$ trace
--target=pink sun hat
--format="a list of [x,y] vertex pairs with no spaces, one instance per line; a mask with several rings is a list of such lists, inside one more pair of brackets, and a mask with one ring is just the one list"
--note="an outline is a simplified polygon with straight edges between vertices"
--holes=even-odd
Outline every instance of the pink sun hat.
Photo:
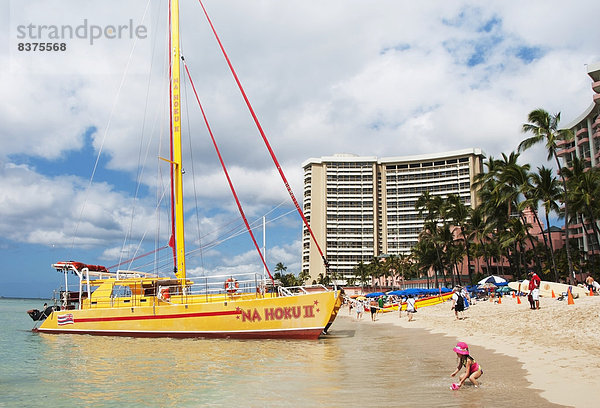
[[459,354],[464,355],[469,355],[468,345],[466,343],[462,342],[458,342],[456,346],[453,349],[453,351]]

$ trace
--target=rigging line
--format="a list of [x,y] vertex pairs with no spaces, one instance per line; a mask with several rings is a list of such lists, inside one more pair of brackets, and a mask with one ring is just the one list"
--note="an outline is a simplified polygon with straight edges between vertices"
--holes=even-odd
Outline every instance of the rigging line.
[[[203,252],[209,249],[216,247],[229,240],[246,233],[245,229],[240,229],[226,236],[223,234],[212,241],[206,242],[200,247],[186,251],[186,257],[195,256],[194,254],[199,251]],[[153,263],[157,266],[154,269],[156,273],[161,270],[167,270],[168,262],[164,257],[156,258],[160,250],[167,248],[169,246],[164,246],[148,253],[137,257],[134,260],[140,259],[147,255],[154,254],[155,258],[153,261],[142,264],[131,270],[140,270]],[[295,211],[295,208],[271,220],[267,221],[267,225]],[[262,225],[256,225],[261,219],[257,219],[251,224],[255,224],[253,230],[258,228]],[[115,265],[108,268],[111,269],[119,265]],[[209,233],[204,236],[210,235]]]
[[[71,245],[71,249],[73,249],[75,245],[75,241],[87,202],[87,194],[91,188],[103,149],[116,107],[122,89],[132,60],[133,54],[137,44],[138,38],[139,37],[135,36],[133,45],[132,45],[126,65],[122,75],[121,79],[109,116],[103,135],[101,143],[99,147],[98,152],[86,190],[86,194],[75,228]],[[141,21],[144,21],[150,4],[150,0],[148,0]]]
[[242,207],[224,162],[219,149],[218,148],[215,138],[200,100],[190,74],[187,64],[182,56],[182,61],[197,101],[203,117],[220,162],[237,205],[239,211],[249,233],[266,271],[274,284],[274,279],[270,272],[263,255],[253,234]]
[[263,215],[263,216],[267,217],[266,216],[273,212],[278,208],[285,204],[287,201],[287,199],[286,199],[273,208]]
[[[215,239],[205,243],[197,248],[187,251],[186,256],[195,254],[195,252],[202,251],[215,247],[227,241],[245,233],[246,229],[241,229],[237,226],[234,228],[229,230],[229,232],[225,232]],[[168,248],[168,246],[163,246],[147,253],[115,265],[109,267],[108,270],[128,262],[131,262],[152,254],[156,254],[163,249]],[[150,262],[141,265],[135,268],[128,267],[128,269],[136,270],[140,270],[154,262],[157,263],[164,263],[163,258],[156,259],[152,262]],[[274,222],[279,219],[286,216],[296,211],[293,209],[266,222],[268,224]],[[261,218],[258,218],[251,223],[253,231],[262,225],[257,224],[261,222]],[[270,213],[281,205],[278,206],[268,212]],[[206,237],[212,234],[212,232],[204,235]],[[167,194],[163,191],[162,198]],[[231,222],[227,224],[233,223]]]
[[296,211],[297,210],[293,209],[287,212],[276,217],[268,221],[266,224],[268,224],[286,216]]
[[237,75],[212,22],[202,1],[203,0],[198,0],[201,6],[217,42],[228,65],[238,87],[248,108],[260,134],[266,146],[287,190],[289,195],[296,207],[297,211],[301,217],[315,244],[321,256],[327,272],[329,268],[329,264],[306,218],[295,197],[279,163],[254,110]]
[[[136,185],[131,212],[129,228],[124,238],[121,252],[119,262],[121,262],[128,241],[132,235],[133,227],[133,223],[136,207],[135,203],[137,202],[142,181],[141,182],[145,169],[145,165],[149,154],[150,140],[148,143],[144,160],[143,159],[144,166],[142,166],[142,157],[145,129],[146,131],[146,120],[148,111],[150,87],[151,83],[152,72],[154,64],[154,57],[156,49],[156,45],[157,41],[153,41],[153,45],[151,55],[148,76],[144,110],[140,135],[140,141],[139,146],[137,167],[138,171],[136,177]],[[158,12],[155,21],[155,27],[158,23]],[[139,244],[140,246],[142,241],[141,240]],[[147,7],[149,4],[150,0],[149,0]]]
[[[237,225],[232,228],[224,232],[217,236],[214,240],[207,242],[202,246],[185,253],[190,254],[198,251],[199,250],[206,250],[213,247],[217,246],[246,232],[245,228],[244,230],[240,229]],[[260,217],[251,223],[252,231],[262,226],[262,217]],[[266,224],[269,224],[281,218],[286,216],[295,211],[295,209],[293,209],[277,217],[267,221]],[[204,235],[205,238],[213,234],[213,231]]]
[[107,267],[108,270],[121,266],[121,265],[129,263],[130,265],[127,270],[131,270],[131,263],[136,260],[138,260],[158,252],[169,247],[166,244],[165,246],[158,248],[130,259],[125,260],[118,263],[114,265]]
[[[142,244],[143,243],[148,232],[148,229],[146,229],[146,230],[139,241],[138,245],[134,253],[134,257],[129,264],[128,269],[130,269],[132,264],[135,259],[137,259],[136,254],[140,251]],[[164,193],[163,191],[163,196],[161,197],[160,202],[162,202],[162,198],[164,198]],[[155,211],[158,211],[158,208],[155,208]]]
[[[217,246],[227,241],[245,233],[245,230],[239,230],[234,232],[230,235],[226,236],[223,234],[219,237],[214,240],[204,244],[203,248],[197,248],[185,253],[186,255],[190,255],[200,250],[206,250]],[[294,209],[271,220],[267,221],[267,225],[295,211]],[[260,228],[262,224],[256,224],[261,220],[257,219],[253,224],[254,224],[253,230]]]
[[[192,172],[192,181],[194,193],[195,206],[196,220],[196,226],[197,230],[198,242],[199,247],[202,247],[202,241],[200,225],[200,219],[198,197],[195,175],[194,158],[193,156],[192,139],[190,120],[188,97],[188,91],[187,93],[188,85],[186,80],[186,76],[183,76],[183,83],[184,97],[186,112],[186,119],[188,131],[189,148],[190,156],[190,160]],[[203,269],[204,267],[204,258],[201,252],[200,257],[200,262]],[[183,40],[180,40],[182,44],[181,48],[183,54]]]

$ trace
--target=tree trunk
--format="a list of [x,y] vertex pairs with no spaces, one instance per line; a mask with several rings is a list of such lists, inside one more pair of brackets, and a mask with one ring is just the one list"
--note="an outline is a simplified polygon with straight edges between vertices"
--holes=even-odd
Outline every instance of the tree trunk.
[[[529,231],[529,228],[526,227],[526,221],[521,211],[519,211],[519,216],[522,223],[525,228],[525,231],[532,248],[533,255],[535,264],[538,268],[538,270],[541,274],[542,268],[542,266],[538,256],[537,255],[535,251],[536,246],[532,236]],[[522,244],[521,247],[522,249]]]
[[[534,217],[541,231],[542,236],[544,241],[544,245],[546,252],[547,262],[551,260],[551,270],[555,277],[555,281],[558,282],[558,278],[554,262],[553,255],[550,251],[550,249],[546,235],[543,230],[541,222],[536,212],[534,212]],[[549,224],[548,217],[546,217],[547,224],[548,234],[550,234],[549,228],[550,228]]]
[[588,231],[588,229],[586,226],[583,214],[580,213],[580,218],[583,229],[588,243],[591,248],[588,248],[588,253],[590,253],[588,257],[590,261],[590,271],[592,271],[596,270],[595,265],[593,253],[593,247],[591,244],[591,236]]
[[570,240],[568,219],[569,219],[568,203],[567,186],[566,179],[561,171],[560,160],[559,162],[558,156],[554,150],[554,155],[558,170],[562,181],[564,192],[565,221],[565,245],[567,257],[568,267],[569,268],[568,275],[569,279],[571,279],[574,284],[575,278],[571,256],[569,238]]
[[548,226],[547,229],[548,235],[548,239],[550,246],[550,251],[552,263],[553,271],[554,269],[555,281],[558,282],[559,280],[558,271],[556,265],[554,254],[554,250],[553,246],[549,224],[549,216],[547,212],[546,213],[546,222]]

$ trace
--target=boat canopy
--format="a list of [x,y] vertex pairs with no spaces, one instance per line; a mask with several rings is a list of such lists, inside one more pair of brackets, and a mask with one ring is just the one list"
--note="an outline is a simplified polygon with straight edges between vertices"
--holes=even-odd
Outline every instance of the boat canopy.
[[140,278],[158,278],[158,275],[150,273],[135,271],[119,270],[116,272],[110,272],[106,267],[98,265],[92,265],[71,261],[64,261],[58,262],[51,266],[60,272],[66,272],[70,271],[75,273],[82,278],[84,274],[86,277],[98,279],[117,279]]

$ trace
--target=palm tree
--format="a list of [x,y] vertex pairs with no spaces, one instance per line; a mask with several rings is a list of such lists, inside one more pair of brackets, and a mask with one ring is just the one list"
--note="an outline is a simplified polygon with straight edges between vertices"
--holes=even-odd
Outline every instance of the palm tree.
[[331,279],[328,274],[319,273],[316,283],[327,286],[328,285],[331,283]]
[[572,140],[574,135],[571,129],[558,129],[558,125],[560,121],[560,112],[554,115],[549,114],[548,112],[540,108],[529,113],[528,118],[529,123],[523,124],[522,129],[524,133],[530,133],[534,135],[522,141],[519,145],[518,150],[523,151],[541,142],[545,142],[547,154],[547,160],[554,158],[562,181],[564,192],[563,201],[565,209],[565,232],[566,236],[565,245],[570,276],[574,273],[570,250],[569,238],[568,217],[569,212],[568,207],[567,185],[565,175],[563,174],[557,152],[559,142]]
[[380,289],[382,285],[380,281],[378,280],[382,277],[386,278],[385,277],[386,275],[385,268],[381,265],[383,264],[380,259],[381,258],[375,257],[373,257],[371,261],[367,266],[370,275],[373,279],[377,279],[378,284],[379,282]]
[[551,169],[542,166],[538,168],[538,173],[532,173],[533,194],[536,200],[541,201],[545,211],[545,216],[547,232],[547,240],[544,234],[544,242],[547,247],[549,242],[549,250],[551,263],[555,279],[558,283],[559,278],[554,255],[554,250],[551,236],[549,214],[552,212],[559,214],[560,210],[558,203],[559,198],[563,195],[563,191],[555,177],[553,177]]
[[[411,248],[411,256],[415,261],[415,268],[422,274],[428,277],[429,276],[428,272],[433,269],[435,278],[435,288],[439,287],[438,274],[438,263],[439,261],[438,252],[432,241],[420,238],[418,242]],[[429,287],[429,279],[428,282],[428,289]]]
[[298,275],[298,280],[300,285],[304,285],[304,284],[310,277],[310,273],[306,270],[302,270]]
[[400,269],[400,260],[403,256],[402,254],[398,255],[392,254],[385,260],[385,266],[388,273],[392,278],[392,290],[393,288],[393,281],[401,276]]
[[362,288],[364,285],[367,282],[370,275],[368,265],[364,264],[361,260],[353,269],[354,269],[354,275],[358,281]]
[[472,232],[472,236],[476,244],[476,248],[484,259],[487,266],[487,271],[491,274],[490,250],[488,247],[489,239],[492,232],[489,224],[484,216],[482,207],[480,206],[472,210],[470,221],[470,229]]
[[[531,176],[529,172],[530,164],[518,165],[518,159],[521,154],[512,152],[509,156],[502,154],[503,158],[499,164],[498,183],[496,187],[499,199],[505,200],[509,212],[508,217],[517,216],[523,225],[527,224],[523,210],[530,209],[537,207],[536,201],[532,199],[532,191]],[[537,243],[531,234],[528,227],[525,232],[532,249],[535,248]],[[538,272],[542,270],[541,262],[536,255],[534,260],[538,268]],[[535,211],[534,212],[534,218],[538,219]]]
[[[579,216],[592,254],[594,247],[600,240],[600,231],[597,224],[599,211],[598,206],[600,203],[600,168],[586,168],[583,161],[574,156],[571,168],[564,169],[569,189],[569,200],[571,204],[571,214],[575,217]],[[592,228],[594,239],[589,232],[589,227]],[[590,257],[593,263],[593,256]]]
[[453,194],[448,196],[447,200],[449,207],[449,214],[454,224],[460,228],[463,243],[467,259],[467,270],[469,277],[470,283],[474,284],[471,268],[471,264],[470,243],[471,239],[469,227],[469,220],[473,210],[461,200],[459,196]]
[[281,262],[278,262],[275,267],[274,270],[276,272],[280,273],[280,275],[286,272],[287,271],[287,267]]

